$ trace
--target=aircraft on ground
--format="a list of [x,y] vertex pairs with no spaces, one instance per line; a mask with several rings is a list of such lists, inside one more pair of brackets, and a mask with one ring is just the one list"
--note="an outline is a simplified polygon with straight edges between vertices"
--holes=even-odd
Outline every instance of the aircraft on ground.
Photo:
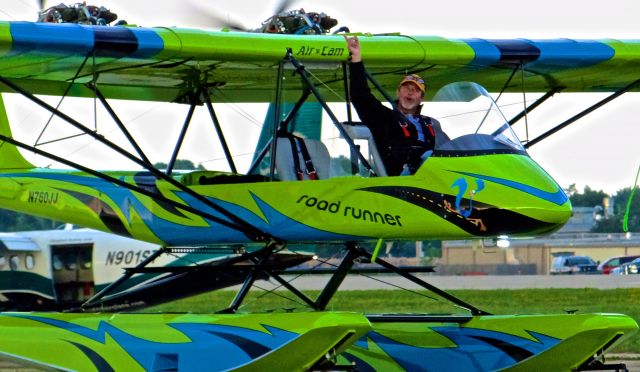
[[[604,367],[603,354],[637,330],[637,323],[627,315],[607,314],[492,315],[437,288],[376,256],[383,240],[527,237],[549,233],[561,227],[571,215],[571,204],[560,186],[528,155],[526,149],[588,112],[522,144],[510,127],[555,93],[588,91],[613,92],[609,100],[636,88],[640,45],[639,41],[597,40],[456,40],[429,36],[361,34],[360,40],[370,79],[384,97],[406,73],[419,73],[430,84],[425,110],[438,119],[451,140],[438,146],[411,176],[387,176],[367,128],[351,115],[348,87],[348,52],[342,35],[319,33],[251,33],[226,29],[220,31],[22,22],[1,22],[0,90],[7,93],[18,93],[127,160],[140,167],[141,171],[100,171],[12,136],[8,118],[0,116],[0,207],[51,218],[152,243],[162,247],[127,273],[158,272],[147,264],[177,246],[198,250],[242,243],[246,253],[240,257],[251,264],[232,303],[215,314],[97,313],[114,288],[110,285],[81,305],[81,312],[57,313],[7,312],[0,314],[0,356],[26,364],[73,370],[98,369],[245,369],[516,370],[585,370]],[[325,310],[344,278],[359,259],[374,262],[437,294],[464,312],[444,315],[339,313]],[[108,102],[115,99],[163,102],[186,105],[187,114],[165,170],[154,167],[139,139],[134,138]],[[273,103],[272,125],[265,128],[268,137],[247,173],[239,173],[223,132],[212,103]],[[344,256],[322,292],[314,299],[294,287],[269,260],[286,247],[339,243]],[[196,107],[208,109],[229,169],[180,173],[172,171]],[[314,312],[241,314],[241,305],[261,273],[280,283]],[[116,142],[43,100],[40,95],[88,98],[87,103],[101,102],[129,143]],[[317,134],[296,140],[295,116],[308,100],[320,104],[338,135]],[[489,92],[544,92],[543,96],[515,118],[506,119]],[[75,170],[56,170],[34,166],[19,150],[38,154]],[[343,121],[330,109],[328,102],[347,102]],[[327,151],[336,150],[348,161],[340,167]],[[365,248],[365,242],[377,242],[376,248]],[[161,131],[165,123],[149,123]],[[310,156],[302,156],[302,142]],[[195,264],[184,272],[202,269]]]
[[[146,260],[159,249],[159,245],[99,231],[66,224],[52,230],[0,233],[0,308],[7,310],[70,310],[78,307],[98,292],[120,279],[127,268],[135,266]],[[247,263],[240,259],[242,252],[238,247],[229,246],[226,251],[220,248],[213,252],[205,249],[183,253],[176,249],[169,255],[163,255],[150,262],[149,267],[163,268],[164,272],[136,273],[117,287],[117,295],[110,301],[115,304],[114,310],[125,310],[147,306],[243,283]],[[310,254],[283,252],[273,256],[271,264],[281,265],[282,269],[300,264],[313,258]],[[201,270],[185,272],[182,267],[200,266]],[[219,270],[230,265],[233,269]]]

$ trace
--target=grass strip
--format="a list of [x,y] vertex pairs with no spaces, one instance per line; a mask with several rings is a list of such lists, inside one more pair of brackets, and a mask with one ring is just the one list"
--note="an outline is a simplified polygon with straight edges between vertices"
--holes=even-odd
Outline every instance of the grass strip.
[[[602,290],[590,288],[575,289],[461,290],[452,290],[448,292],[492,314],[548,314],[575,311],[579,313],[620,313],[628,315],[640,323],[640,288],[627,288]],[[372,313],[465,313],[464,311],[452,306],[426,291],[410,292],[399,290],[346,290],[338,292],[329,305],[327,310]],[[234,291],[225,290],[200,295],[149,308],[144,312],[177,312],[210,313],[224,308],[230,304],[235,294]],[[286,311],[309,311],[304,303],[285,291],[268,292],[252,290],[239,311],[243,312]],[[616,353],[640,353],[640,332],[615,349]],[[318,295],[319,291],[303,291],[312,299]]]

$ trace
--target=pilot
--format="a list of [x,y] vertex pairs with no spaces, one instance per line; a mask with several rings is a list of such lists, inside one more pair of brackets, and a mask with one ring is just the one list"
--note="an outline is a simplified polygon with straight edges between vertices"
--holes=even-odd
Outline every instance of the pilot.
[[383,105],[370,91],[367,81],[358,38],[344,36],[350,53],[350,82],[351,100],[361,120],[371,131],[388,175],[401,175],[413,174],[435,146],[449,140],[448,136],[442,131],[440,124],[436,119],[420,114],[423,99],[426,87],[424,81],[420,76],[413,74],[407,75],[401,80],[396,92],[397,99],[393,109]]

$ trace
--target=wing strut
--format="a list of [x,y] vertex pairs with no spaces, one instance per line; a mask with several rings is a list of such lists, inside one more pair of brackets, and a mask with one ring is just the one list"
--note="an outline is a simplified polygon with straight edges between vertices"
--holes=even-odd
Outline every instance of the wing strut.
[[555,87],[550,90],[537,100],[511,119],[508,121],[509,126],[513,126],[516,123],[526,115],[531,112],[547,100],[557,93],[566,88],[562,86],[558,86],[560,87]]
[[303,93],[294,106],[287,115],[285,119],[280,122],[277,135],[288,132],[292,132],[296,129],[293,127],[289,129],[288,126],[292,122],[299,111],[310,95],[311,93],[310,89],[306,88],[303,91]]
[[204,100],[221,145],[225,154],[231,172],[235,174],[237,171],[231,154],[223,133],[218,119],[210,99],[210,92],[206,89],[198,90],[193,94],[189,96],[190,107],[186,117],[167,168],[166,173],[169,177],[171,175],[177,159],[180,150],[184,141],[185,136],[192,119],[199,97],[204,96]]
[[133,137],[119,118],[113,109],[108,103],[104,96],[94,83],[90,83],[92,84],[88,84],[89,88],[93,90],[96,96],[110,115],[119,128],[126,137],[130,143],[134,148],[142,160],[151,167],[151,163]]
[[170,176],[176,163],[178,154],[182,146],[188,128],[190,124],[196,107],[196,102],[191,102],[188,112],[177,140],[176,145],[173,152],[170,160],[167,166],[166,174]]
[[218,119],[210,99],[210,95],[208,89],[205,89],[205,103],[209,112],[211,118],[215,128],[220,142],[224,152],[227,159],[228,164],[232,173],[238,173],[234,163],[233,158],[230,151],[226,141]]
[[[83,61],[80,65],[74,76],[66,88],[60,99],[60,100],[56,106],[56,109],[58,109],[64,99],[70,91],[85,65],[88,59],[95,53],[92,51],[86,55]],[[36,146],[37,146],[40,140],[44,134],[55,114],[52,114],[49,118],[46,124],[44,125],[42,130],[35,142]],[[95,56],[94,59],[95,62]]]
[[[103,311],[105,306],[119,306],[118,301],[126,300],[127,296],[116,289],[135,274],[149,273],[166,274],[172,273],[175,278],[196,272],[205,273],[219,273],[218,278],[223,278],[227,284],[221,284],[220,288],[231,285],[242,284],[229,306],[216,312],[228,314],[237,313],[252,288],[263,289],[255,284],[257,280],[273,278],[281,285],[270,290],[262,289],[270,294],[283,286],[313,310],[320,311],[325,310],[349,274],[367,272],[367,269],[353,269],[354,264],[362,260],[375,262],[388,272],[395,273],[460,308],[467,310],[473,315],[488,315],[490,314],[436,287],[417,277],[413,272],[426,272],[423,267],[418,269],[398,267],[378,257],[373,259],[371,254],[356,242],[351,241],[343,243],[346,253],[315,300],[309,297],[296,287],[292,282],[301,275],[287,281],[282,275],[300,274],[299,270],[286,270],[291,266],[309,259],[295,260],[290,264],[284,261],[280,262],[276,257],[285,246],[272,241],[255,251],[242,253],[234,257],[227,258],[218,264],[211,266],[206,265],[158,267],[147,267],[151,262],[162,254],[180,252],[180,247],[162,247],[134,268],[127,268],[125,274],[81,305],[82,311]],[[188,252],[196,253],[207,248],[188,248]],[[302,274],[315,274],[314,270],[305,270]],[[424,294],[420,295],[437,301],[437,298]],[[278,294],[279,296],[295,301],[294,299]],[[328,273],[324,270],[321,274]],[[373,272],[382,271],[378,269]]]
[[[343,82],[345,95],[346,99],[345,99],[347,118],[347,123],[353,123],[352,107],[351,94],[350,90],[349,81],[347,62],[342,62]],[[357,153],[360,150],[355,148],[350,148],[351,170],[353,174],[357,174],[359,166],[357,160],[358,156]]]
[[228,308],[219,312],[220,313],[236,313],[252,287],[262,271],[258,268],[266,263],[272,253],[273,254],[276,245],[272,244],[267,244],[260,252],[259,260],[252,256],[252,260],[255,264],[250,271],[245,280],[241,288],[236,295],[231,304]]
[[[490,315],[488,313],[434,286],[407,272],[401,270],[396,266],[385,261],[378,257],[377,256],[373,262],[377,263],[389,270],[398,274],[420,286],[431,291],[448,300],[460,307],[469,310],[474,315]],[[356,246],[349,249],[357,249],[360,256],[370,261],[372,260],[372,255],[364,249]]]
[[353,121],[352,112],[352,107],[350,91],[349,85],[348,81],[349,81],[347,62],[342,62],[343,80],[344,90],[346,99],[345,100],[347,119],[348,123]]
[[[246,255],[251,255],[250,260],[254,263],[246,277],[243,285],[236,295],[231,305],[217,313],[234,313],[238,311],[249,291],[261,274],[265,274],[276,280],[309,306],[315,310],[324,311],[347,276],[352,270],[354,263],[361,259],[372,262],[372,255],[365,249],[361,247],[355,242],[345,242],[346,254],[323,289],[315,300],[308,297],[279,275],[288,273],[282,270],[275,270],[264,264],[279,246],[275,245],[267,245],[260,250]],[[419,286],[432,292],[460,308],[467,310],[473,315],[488,315],[490,314],[420,279],[407,270],[403,269],[376,257],[373,261],[387,270],[401,276]],[[310,270],[309,275],[314,273]]]
[[[497,102],[508,87],[511,81],[515,75],[519,68],[514,68],[511,73],[511,74],[507,80],[506,81],[498,95],[495,100],[496,104]],[[520,64],[519,64],[518,67],[522,65]]]
[[[134,267],[124,268],[125,272],[121,277],[81,304],[79,309],[70,308],[69,311],[99,311],[120,310],[124,307],[128,308],[143,307],[166,302],[206,292],[213,291],[244,283],[248,290],[247,277],[252,277],[252,285],[259,288],[255,283],[255,279],[268,279],[267,272],[277,273],[310,260],[312,256],[305,254],[294,254],[290,252],[281,252],[283,246],[270,242],[260,249],[249,252],[245,252],[245,247],[225,248],[199,247],[163,247],[153,252],[153,256],[145,260]],[[163,253],[190,262],[186,265],[148,266]],[[185,256],[180,257],[175,254],[198,255],[215,255],[219,257],[205,261],[195,262]],[[244,292],[236,295],[237,306],[228,307],[226,313],[235,313],[248,293]],[[143,282],[123,284],[137,274],[147,276],[137,278]],[[291,288],[292,292],[297,289],[285,282]],[[282,280],[278,275],[274,274],[275,278]]]
[[624,94],[625,93],[633,89],[640,84],[640,79],[638,79],[628,85],[591,106],[570,118],[539,136],[530,141],[524,145],[525,148],[529,148],[534,145],[562,129],[601,107]]
[[529,139],[529,128],[527,110],[526,98],[525,77],[525,72],[524,65],[521,60],[520,66],[522,95],[523,108],[525,123],[525,135],[527,142]]
[[270,172],[269,174],[271,179],[273,180],[275,172],[276,160],[275,154],[277,153],[277,143],[276,138],[279,125],[278,124],[280,120],[280,114],[282,95],[282,83],[284,71],[284,63],[280,60],[278,67],[277,79],[276,84],[276,95],[274,112],[274,116],[271,140],[271,145]]
[[198,200],[208,207],[223,215],[226,219],[217,217],[205,212],[171,200],[158,193],[149,191],[126,182],[117,179],[70,161],[4,136],[0,134],[0,139],[33,152],[83,171],[118,185],[156,199],[162,200],[177,207],[241,232],[250,239],[257,242],[280,241],[280,240],[239,218],[224,208],[216,204],[202,195],[195,192],[191,189],[125,150],[114,143],[101,136],[59,110],[53,107],[4,77],[0,75],[0,82],[4,84],[40,106],[53,113],[70,124],[121,155],[152,173],[156,178],[161,179]]

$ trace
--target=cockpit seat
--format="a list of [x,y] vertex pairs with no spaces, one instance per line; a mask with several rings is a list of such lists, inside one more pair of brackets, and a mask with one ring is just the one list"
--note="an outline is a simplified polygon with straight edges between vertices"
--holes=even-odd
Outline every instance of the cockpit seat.
[[[279,178],[283,181],[297,180],[328,179],[330,174],[330,156],[326,147],[321,141],[312,139],[305,139],[291,135],[286,137],[278,137],[275,164]],[[305,161],[303,145],[306,150],[310,162]],[[297,171],[296,164],[298,165],[300,172]],[[292,147],[291,140],[295,141]],[[312,173],[315,169],[315,175]]]

